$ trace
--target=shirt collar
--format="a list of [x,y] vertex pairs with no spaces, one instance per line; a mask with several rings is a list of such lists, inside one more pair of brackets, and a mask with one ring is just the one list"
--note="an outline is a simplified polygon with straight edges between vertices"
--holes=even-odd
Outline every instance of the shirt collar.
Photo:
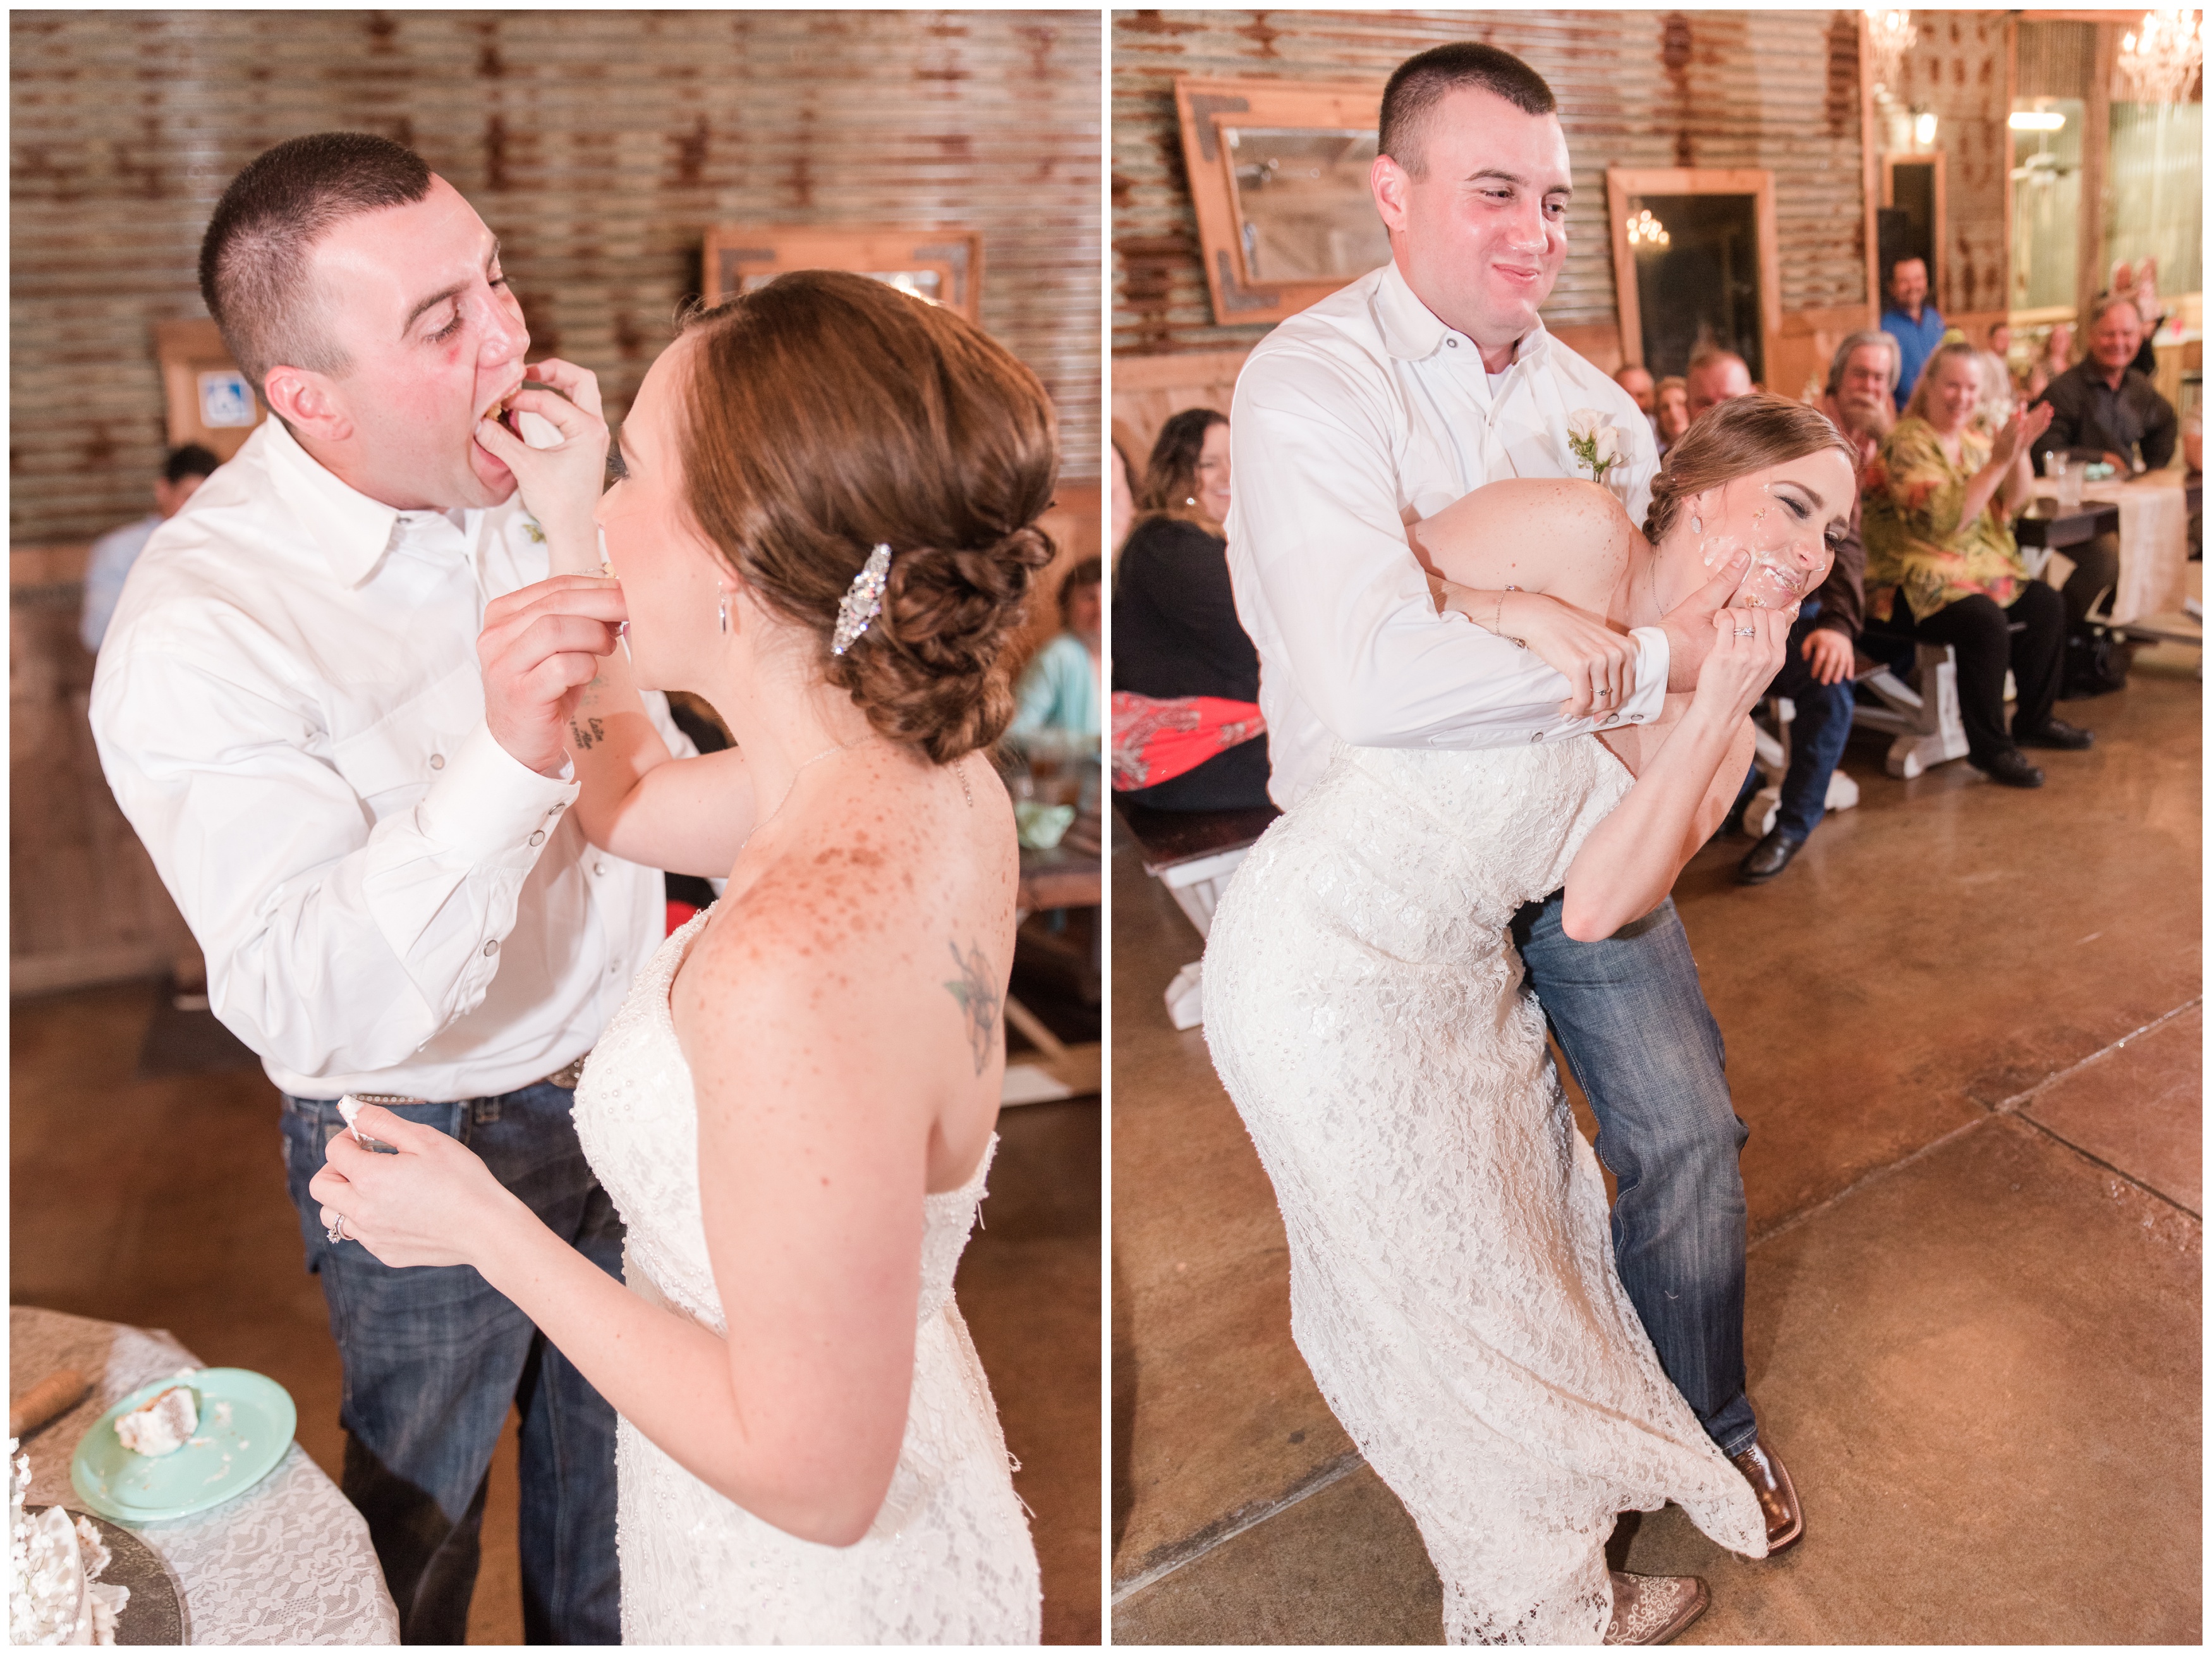
[[357,587],[369,578],[394,540],[402,512],[353,490],[306,452],[283,423],[272,416],[264,421],[254,439],[265,444],[265,459],[276,490],[326,560],[335,577],[348,587]]
[[[1376,310],[1385,347],[1395,359],[1424,361],[1443,350],[1448,338],[1458,338],[1468,350],[1475,350],[1472,340],[1451,329],[1415,295],[1394,260],[1384,267],[1376,296]],[[1517,343],[1514,362],[1540,367],[1548,356],[1549,337],[1540,319]]]

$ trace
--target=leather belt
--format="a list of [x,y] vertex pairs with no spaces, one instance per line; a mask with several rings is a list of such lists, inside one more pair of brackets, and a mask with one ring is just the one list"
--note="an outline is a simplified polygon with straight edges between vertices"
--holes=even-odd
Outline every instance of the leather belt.
[[[550,1074],[533,1084],[549,1085],[573,1091],[580,1081],[590,1055],[588,1051],[561,1068]],[[425,1103],[425,1099],[407,1094],[386,1094],[356,1092],[347,1094],[361,1102],[385,1105],[413,1105]]]
[[580,1081],[590,1054],[588,1050],[568,1064],[544,1077],[539,1084],[550,1085],[573,1091]]

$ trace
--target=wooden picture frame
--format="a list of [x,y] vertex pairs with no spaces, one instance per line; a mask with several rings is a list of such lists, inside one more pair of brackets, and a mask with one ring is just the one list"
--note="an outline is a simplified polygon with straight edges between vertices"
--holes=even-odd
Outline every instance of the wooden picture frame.
[[1377,130],[1381,85],[1180,77],[1175,81],[1174,92],[1192,204],[1198,223],[1204,265],[1215,322],[1229,326],[1279,323],[1340,289],[1364,271],[1324,281],[1267,282],[1252,279],[1240,227],[1228,151],[1219,135],[1224,125],[1364,133]]
[[1753,199],[1759,276],[1759,307],[1762,374],[1771,376],[1784,355],[1778,251],[1772,172],[1767,169],[1658,168],[1651,169],[1607,168],[1607,190],[1623,363],[1646,367],[1643,319],[1628,224],[1641,198],[1657,196],[1748,196]]
[[233,359],[216,323],[208,318],[155,322],[155,344],[164,387],[167,443],[172,449],[193,443],[206,448],[226,462],[234,456],[267,412]]
[[927,228],[761,227],[722,225],[707,229],[702,250],[702,294],[708,304],[788,271],[831,269],[874,276],[956,311],[980,326],[980,293],[983,260],[982,236],[977,232],[958,228]]
[[[1899,166],[1929,166],[1932,169],[1932,218],[1929,228],[1929,302],[1944,307],[1945,245],[1948,230],[1948,214],[1945,153],[1938,150],[1924,152],[1883,152],[1878,156],[1881,208],[1893,209],[1896,204],[1895,172]],[[1887,289],[1881,289],[1882,272],[1876,270],[1876,286],[1882,293],[1882,302],[1887,303]]]

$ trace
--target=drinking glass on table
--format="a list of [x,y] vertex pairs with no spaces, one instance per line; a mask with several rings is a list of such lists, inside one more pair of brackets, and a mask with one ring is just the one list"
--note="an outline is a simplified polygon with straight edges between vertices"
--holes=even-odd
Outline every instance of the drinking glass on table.
[[2053,483],[2059,514],[2065,515],[2078,510],[2082,500],[2083,467],[2071,462],[2069,455],[2061,451],[2052,451],[2045,455],[2045,473]]

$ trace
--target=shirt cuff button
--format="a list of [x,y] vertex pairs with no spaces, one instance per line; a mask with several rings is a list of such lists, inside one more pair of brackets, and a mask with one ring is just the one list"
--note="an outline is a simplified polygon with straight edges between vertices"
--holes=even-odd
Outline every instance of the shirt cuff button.
[[495,939],[487,940],[483,950],[483,955],[488,958],[494,956],[497,952],[499,945]]
[[542,844],[547,836],[543,830],[535,831],[531,835],[527,843],[532,848]]

